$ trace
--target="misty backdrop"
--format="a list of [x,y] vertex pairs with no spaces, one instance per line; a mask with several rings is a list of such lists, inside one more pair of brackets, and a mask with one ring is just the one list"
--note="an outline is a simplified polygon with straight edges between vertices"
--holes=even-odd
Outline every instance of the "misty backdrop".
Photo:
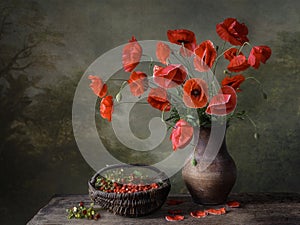
[[[227,148],[237,164],[238,176],[233,192],[300,192],[300,121],[300,75],[299,56],[300,48],[300,2],[295,0],[280,1],[276,0],[231,0],[227,1],[185,0],[93,0],[84,1],[76,0],[50,0],[40,1],[12,0],[0,2],[0,175],[1,179],[0,192],[0,224],[24,224],[55,194],[87,193],[87,181],[95,172],[83,159],[74,139],[72,127],[72,103],[77,84],[84,72],[94,60],[109,50],[125,43],[134,35],[139,40],[167,40],[166,32],[170,29],[189,29],[195,33],[198,43],[208,39],[218,44],[222,44],[215,31],[215,25],[228,17],[234,17],[248,26],[250,41],[258,45],[269,45],[272,50],[272,55],[266,65],[262,65],[258,71],[251,70],[247,73],[256,77],[261,83],[269,98],[263,99],[258,84],[250,82],[242,86],[243,92],[239,94],[239,107],[245,109],[257,125],[259,136],[257,140],[253,137],[254,129],[249,121],[234,121],[227,131]],[[99,136],[114,156],[125,162],[137,161],[154,162],[159,159],[145,153],[138,154],[132,150],[122,147],[114,136],[109,123],[96,115],[98,120]],[[172,178],[172,193],[187,193],[179,173]]]

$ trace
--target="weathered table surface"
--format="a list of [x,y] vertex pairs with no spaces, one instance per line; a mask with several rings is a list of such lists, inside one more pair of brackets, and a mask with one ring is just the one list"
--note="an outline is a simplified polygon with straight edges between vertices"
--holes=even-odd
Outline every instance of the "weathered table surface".
[[[67,219],[66,209],[77,205],[82,200],[87,206],[92,202],[87,195],[68,195],[54,196],[49,203],[38,212],[28,223],[28,225],[39,224],[49,224],[53,225],[64,224],[74,224],[78,225],[99,224],[106,225],[110,224],[127,225],[135,225],[140,224],[145,225],[168,224],[172,223],[179,224],[189,224],[187,225],[200,224],[212,225],[221,224],[223,225],[228,224],[232,225],[237,224],[264,224],[268,225],[273,224],[300,224],[300,194],[294,193],[242,193],[238,194],[231,194],[228,200],[236,200],[241,203],[241,207],[232,209],[228,208],[227,213],[223,215],[209,215],[205,218],[197,219],[190,216],[189,213],[194,210],[200,210],[213,207],[206,207],[192,203],[191,198],[186,195],[169,196],[169,199],[176,199],[185,201],[182,204],[174,206],[163,205],[162,208],[150,215],[144,217],[134,218],[121,217],[100,209],[101,218],[97,221],[84,219]],[[169,222],[164,219],[167,214],[169,209],[182,209],[185,217],[184,221]],[[225,205],[214,206],[216,209]]]

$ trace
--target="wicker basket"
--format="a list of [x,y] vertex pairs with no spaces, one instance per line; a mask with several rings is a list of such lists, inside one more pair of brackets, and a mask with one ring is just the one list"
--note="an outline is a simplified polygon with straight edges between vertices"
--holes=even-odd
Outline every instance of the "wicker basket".
[[[170,182],[166,175],[158,169],[151,166],[130,165],[124,164],[126,165],[112,165],[104,168],[99,171],[92,177],[88,183],[89,189],[89,193],[90,197],[94,203],[99,205],[101,208],[106,209],[111,212],[122,216],[135,217],[143,216],[149,214],[154,211],[160,208],[166,200],[171,187]],[[155,179],[160,179],[160,185],[158,188],[145,191],[141,191],[133,193],[110,193],[98,190],[95,187],[95,183],[98,176],[102,177],[104,173],[106,173],[109,171],[117,169],[125,169],[123,170],[134,168],[132,167],[142,168],[151,171],[151,173],[155,173]]]

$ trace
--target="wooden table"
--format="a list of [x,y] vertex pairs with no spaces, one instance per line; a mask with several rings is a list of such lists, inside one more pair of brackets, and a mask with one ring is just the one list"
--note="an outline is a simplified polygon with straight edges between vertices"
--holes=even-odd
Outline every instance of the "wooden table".
[[[150,215],[144,217],[134,218],[121,217],[102,210],[100,210],[101,217],[98,221],[82,219],[67,219],[66,209],[77,205],[81,200],[88,206],[91,202],[87,195],[62,195],[54,196],[49,203],[38,212],[28,223],[28,225],[42,224],[45,225],[73,224],[80,225],[98,224],[105,225],[111,224],[124,225],[135,225],[178,224],[187,225],[199,224],[214,225],[218,224],[223,225],[228,224],[232,225],[236,224],[240,224],[244,225],[249,224],[257,225],[283,224],[300,224],[300,194],[294,193],[241,193],[239,194],[231,194],[228,200],[236,200],[241,203],[241,207],[232,209],[228,208],[227,213],[223,215],[209,215],[204,218],[197,219],[190,216],[189,212],[199,209],[211,208],[213,207],[206,207],[192,203],[190,197],[186,195],[171,196],[167,199],[176,199],[185,201],[182,204],[174,206],[163,205],[162,208]],[[165,221],[165,215],[167,215],[168,209],[182,209],[185,217],[184,221],[172,222]],[[214,206],[216,209],[225,205]]]

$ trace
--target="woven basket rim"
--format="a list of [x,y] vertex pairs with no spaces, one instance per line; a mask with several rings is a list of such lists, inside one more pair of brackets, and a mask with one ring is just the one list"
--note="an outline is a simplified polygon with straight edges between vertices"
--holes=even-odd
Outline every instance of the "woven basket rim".
[[113,197],[119,195],[126,196],[130,196],[135,193],[121,193],[107,192],[96,189],[94,185],[95,185],[96,178],[103,172],[110,169],[123,167],[127,167],[140,166],[145,167],[152,170],[156,172],[160,175],[162,176],[162,186],[161,184],[158,188],[147,190],[148,191],[135,192],[137,195],[137,193],[144,194],[156,192],[161,190],[171,185],[170,182],[170,181],[166,174],[155,167],[147,165],[137,164],[112,164],[114,165],[109,165],[101,169],[96,173],[93,176],[88,182],[89,188],[92,189],[93,192],[104,193],[109,197]]

